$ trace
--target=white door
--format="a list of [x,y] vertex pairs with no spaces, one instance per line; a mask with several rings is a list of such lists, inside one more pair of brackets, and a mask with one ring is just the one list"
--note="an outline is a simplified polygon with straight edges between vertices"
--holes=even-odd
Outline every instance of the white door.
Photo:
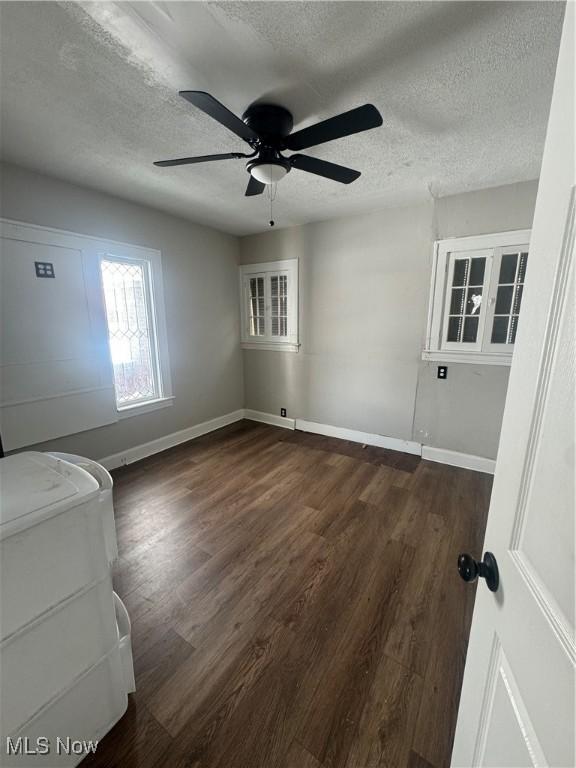
[[575,571],[574,566],[574,426],[575,343],[574,312],[575,169],[574,142],[574,5],[567,5],[533,227],[525,291],[508,393],[484,548],[495,555],[500,571],[499,591],[490,592],[482,578],[479,582],[451,765],[461,767],[576,766],[574,746],[575,715],[574,700],[576,648],[574,630]]

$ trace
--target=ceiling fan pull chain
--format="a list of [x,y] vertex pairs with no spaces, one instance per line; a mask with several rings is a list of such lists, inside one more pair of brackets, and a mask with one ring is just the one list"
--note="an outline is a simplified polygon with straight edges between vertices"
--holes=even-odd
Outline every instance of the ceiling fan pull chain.
[[270,201],[270,219],[269,223],[270,227],[274,227],[275,223],[273,219],[273,203],[276,197],[277,189],[277,184],[275,183],[268,186],[268,193]]

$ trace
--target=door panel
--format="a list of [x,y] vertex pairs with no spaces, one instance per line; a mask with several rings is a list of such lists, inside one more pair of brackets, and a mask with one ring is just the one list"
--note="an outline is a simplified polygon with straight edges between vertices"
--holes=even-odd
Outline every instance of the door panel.
[[[546,596],[555,598],[555,606],[550,605],[551,619],[559,625],[565,624],[570,634],[574,635],[574,615],[575,581],[566,577],[566,564],[574,562],[574,516],[573,512],[574,484],[572,473],[575,458],[573,450],[557,451],[557,445],[570,446],[570,437],[574,429],[574,307],[574,289],[573,260],[571,260],[571,272],[565,281],[565,296],[562,302],[562,320],[551,369],[548,391],[541,406],[543,411],[531,474],[537,479],[526,499],[526,507],[519,525],[517,553],[524,561],[533,583]],[[557,403],[567,403],[567,409],[555,407]],[[566,482],[559,482],[559,478],[566,478]]]
[[482,582],[477,593],[452,760],[452,766],[548,766],[573,768],[576,763],[574,746],[576,645],[574,637],[574,398],[576,353],[574,331],[574,246],[576,227],[574,140],[574,4],[567,5],[530,246],[530,262],[523,295],[522,316],[514,352],[484,547],[495,554],[500,572],[500,589],[492,594]]
[[487,727],[481,738],[479,754],[477,762],[491,768],[500,768],[503,764],[515,768],[544,765],[543,753],[537,739],[534,729],[510,668],[499,644],[495,644],[495,662],[492,668],[493,676],[488,682],[491,698],[487,704],[488,708],[486,722]]

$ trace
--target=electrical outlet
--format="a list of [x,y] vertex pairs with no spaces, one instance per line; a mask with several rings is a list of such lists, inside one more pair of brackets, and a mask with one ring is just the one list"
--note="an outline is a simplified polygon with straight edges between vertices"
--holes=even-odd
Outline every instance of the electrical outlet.
[[281,407],[280,412],[281,417],[286,417],[287,413],[286,408],[282,408]]
[[447,379],[447,366],[438,366],[437,373],[437,378],[440,379]]

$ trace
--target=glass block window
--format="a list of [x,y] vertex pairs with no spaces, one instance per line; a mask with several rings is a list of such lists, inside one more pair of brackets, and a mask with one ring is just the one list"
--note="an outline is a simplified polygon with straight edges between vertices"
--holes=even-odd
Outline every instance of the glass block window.
[[497,288],[494,303],[494,312],[491,331],[491,344],[514,344],[516,337],[528,256],[527,251],[518,253],[503,253],[501,257]]
[[155,350],[155,337],[150,302],[150,287],[149,264],[145,261],[105,258],[100,261],[110,350],[118,408],[160,398],[158,366]]
[[264,280],[263,276],[250,277],[249,283],[250,301],[249,311],[250,323],[250,336],[264,336],[265,332],[265,305]]
[[288,332],[288,279],[287,275],[273,275],[271,278],[271,331],[273,336],[285,337]]

